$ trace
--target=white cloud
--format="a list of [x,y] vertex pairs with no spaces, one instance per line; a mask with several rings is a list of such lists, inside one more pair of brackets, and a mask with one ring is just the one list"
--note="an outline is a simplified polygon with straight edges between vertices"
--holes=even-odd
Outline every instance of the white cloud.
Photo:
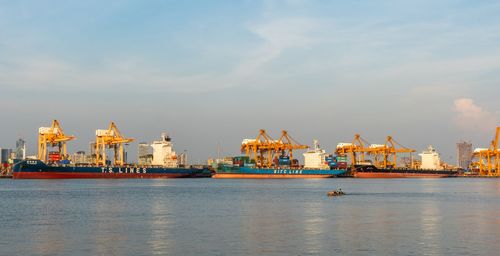
[[42,90],[51,89],[55,90],[60,89],[111,90],[118,86],[122,89],[131,88],[138,86],[159,91],[190,92],[198,92],[215,90],[242,85],[271,83],[272,75],[263,68],[266,64],[279,57],[287,49],[310,46],[316,40],[308,34],[319,26],[313,19],[298,18],[292,19],[282,19],[250,25],[246,28],[263,41],[253,48],[247,50],[233,69],[223,73],[206,71],[185,75],[172,74],[162,68],[150,65],[146,60],[135,59],[131,57],[127,59],[115,59],[108,61],[99,61],[95,67],[88,67],[63,59],[49,56],[9,57],[3,60],[4,65],[0,67],[0,88],[4,86],[12,86],[19,89],[38,89]]
[[249,76],[254,75],[265,65],[281,55],[288,49],[303,47],[307,47],[318,41],[310,34],[319,27],[319,23],[313,19],[303,18],[284,18],[282,19],[275,19],[267,22],[249,25],[247,29],[264,41],[261,44],[261,45],[244,57],[236,68],[235,68],[230,76],[232,80],[236,79],[244,79]]
[[497,124],[498,120],[496,116],[492,113],[476,105],[472,99],[468,98],[459,98],[454,101],[454,105],[453,109],[456,114],[454,120],[458,126],[466,130],[477,130],[485,132],[490,132]]
[[278,48],[276,49],[282,50],[287,48],[307,46],[314,42],[314,38],[309,33],[313,31],[319,27],[318,21],[308,18],[288,18],[282,19],[273,20],[269,22],[252,26],[250,26],[250,30],[261,38],[265,40],[268,46]]
[[[146,60],[136,61],[132,55],[131,60],[115,59],[89,68],[78,63],[64,59],[30,56],[24,59],[16,59],[12,56],[2,56],[3,68],[0,61],[0,87],[8,85],[23,88],[77,89],[100,90],[112,89],[118,86],[135,90],[134,86],[158,91],[191,92],[209,91],[238,86],[271,86],[277,84],[293,83],[302,74],[309,75],[313,73],[317,79],[327,83],[344,84],[352,86],[359,84],[367,88],[383,85],[388,87],[403,86],[417,88],[421,84],[451,84],[456,91],[456,81],[481,78],[487,73],[492,73],[500,67],[498,47],[494,46],[487,53],[467,54],[456,56],[439,55],[441,51],[451,46],[449,42],[461,42],[465,34],[474,40],[488,43],[495,40],[490,36],[497,35],[498,28],[496,24],[484,27],[480,30],[475,27],[469,30],[455,28],[448,20],[397,24],[392,23],[390,18],[378,18],[358,21],[354,23],[333,17],[303,16],[294,16],[282,10],[284,6],[302,9],[301,5],[308,5],[309,1],[297,0],[266,1],[264,9],[259,17],[265,17],[247,24],[245,28],[262,41],[255,46],[238,48],[237,61],[229,63],[232,68],[221,71],[203,70],[180,74],[171,72]],[[294,51],[299,48],[308,48],[311,58],[287,63],[281,75],[271,71],[272,62]],[[161,64],[176,66],[175,61]],[[219,49],[217,45],[211,45],[207,42],[211,49]],[[287,76],[292,69],[294,77]]]

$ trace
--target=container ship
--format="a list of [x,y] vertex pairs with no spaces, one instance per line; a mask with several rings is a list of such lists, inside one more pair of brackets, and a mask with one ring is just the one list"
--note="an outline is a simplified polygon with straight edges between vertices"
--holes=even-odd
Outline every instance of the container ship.
[[[146,160],[137,165],[126,164],[124,160],[124,153],[123,144],[133,141],[133,139],[123,137],[114,123],[110,123],[108,130],[96,130],[96,142],[92,144],[93,153],[88,156],[89,160],[85,161],[70,160],[66,152],[66,142],[75,138],[64,134],[57,120],[54,120],[51,127],[40,127],[39,132],[39,144],[38,159],[29,159],[18,162],[13,166],[12,175],[14,179],[70,179],[123,178],[179,178],[210,177],[212,174],[207,167],[199,166],[187,166],[185,162],[180,162],[176,153],[173,149],[173,145],[170,138],[164,133],[159,141],[155,141],[149,146],[152,150],[153,154],[146,154]],[[113,163],[106,158],[106,149],[114,149],[114,158]],[[57,147],[58,151],[47,152],[48,146]]]
[[[307,148],[307,146],[296,144],[289,137],[286,131],[283,131],[282,136],[279,140],[273,140],[262,130],[256,140],[248,139],[242,141],[242,151],[248,152],[246,156],[241,156],[229,158],[214,164],[215,174],[211,177],[216,178],[239,178],[262,179],[312,178],[332,178],[346,173],[347,164],[344,158],[337,158],[331,155],[326,154],[319,146],[317,141],[314,142],[314,149],[308,151],[304,154],[305,164],[299,167],[298,160],[291,157],[293,149]],[[273,156],[278,152],[280,156]]]
[[433,147],[429,146],[427,150],[422,152],[420,155],[422,159],[420,168],[397,168],[377,167],[372,164],[357,164],[353,166],[353,176],[357,178],[437,178],[454,177],[458,176],[458,171],[443,168],[440,163],[439,155]]
[[448,170],[419,169],[407,168],[378,168],[373,165],[356,165],[353,174],[354,177],[359,178],[437,178],[454,177],[458,175],[458,171]]
[[69,164],[47,164],[39,160],[24,160],[13,166],[13,179],[86,179],[109,178],[183,178],[210,177],[211,175],[208,168],[197,168],[191,167],[187,168],[177,167],[172,168],[149,166],[81,166]]
[[307,169],[299,167],[294,167],[280,166],[269,168],[258,168],[249,163],[242,166],[238,165],[234,165],[220,164],[216,170],[212,178],[228,178],[239,179],[241,178],[258,179],[303,178],[332,178],[346,173],[346,170],[324,168],[326,169]]

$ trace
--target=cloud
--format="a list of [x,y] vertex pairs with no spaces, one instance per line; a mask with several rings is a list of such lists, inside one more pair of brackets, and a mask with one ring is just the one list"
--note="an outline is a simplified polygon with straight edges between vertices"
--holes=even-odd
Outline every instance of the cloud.
[[459,98],[454,101],[454,105],[453,109],[456,114],[454,120],[459,127],[466,130],[477,130],[485,132],[490,132],[497,125],[498,121],[496,115],[476,105],[472,99],[468,98]]
[[243,58],[229,76],[231,80],[240,79],[246,80],[247,77],[254,75],[259,72],[262,67],[281,56],[286,50],[296,48],[307,47],[318,41],[310,34],[319,28],[319,23],[313,19],[307,18],[282,18],[280,19],[275,19],[265,22],[248,25],[247,29],[262,40],[261,44],[254,49],[247,55]]
[[309,35],[315,29],[319,27],[318,22],[310,18],[288,18],[284,19],[273,20],[269,22],[252,26],[250,26],[250,30],[261,38],[264,39],[269,47],[273,47],[279,50],[295,47],[302,47],[307,46],[314,42],[314,38]]
[[[196,53],[184,57],[186,63],[198,61],[217,68],[199,69],[197,65],[183,67],[174,71],[170,68],[179,65],[173,60],[158,61],[145,59],[132,53],[113,58],[113,49],[109,56],[89,56],[96,61],[92,66],[75,58],[69,58],[55,52],[37,52],[40,56],[27,55],[21,56],[6,54],[0,58],[0,86],[10,86],[18,89],[61,89],[74,91],[83,90],[114,90],[118,85],[122,90],[134,91],[147,89],[159,92],[171,92],[194,93],[219,90],[231,87],[256,86],[268,88],[280,84],[303,83],[299,78],[308,79],[313,76],[316,84],[347,84],[351,86],[378,87],[383,84],[387,87],[403,86],[417,88],[421,84],[451,84],[456,96],[457,81],[487,79],[500,67],[500,50],[495,42],[500,27],[496,24],[468,28],[457,26],[448,19],[421,21],[396,22],[390,17],[371,17],[353,22],[340,16],[313,15],[309,13],[311,2],[302,0],[266,1],[260,13],[245,24],[241,29],[251,33],[255,39],[241,44],[235,38],[234,48],[223,54],[232,55],[220,64],[221,58],[200,58]],[[445,49],[456,47],[475,50],[476,54],[456,54]],[[225,51],[224,47],[207,41],[204,47],[219,51]],[[13,52],[14,45],[8,45],[8,52]],[[15,52],[23,50],[31,45],[25,45]],[[34,39],[39,34],[33,33]],[[473,47],[485,45],[490,47]],[[43,42],[49,39],[38,39]]]
[[318,23],[312,19],[302,18],[292,18],[288,19],[273,19],[267,22],[256,22],[249,25],[245,28],[262,41],[246,50],[247,54],[242,54],[239,59],[231,69],[223,72],[214,72],[207,70],[180,75],[168,71],[161,67],[152,65],[139,57],[129,56],[125,59],[98,59],[93,67],[86,66],[74,61],[48,54],[39,56],[5,56],[0,65],[0,87],[14,87],[18,89],[53,90],[62,89],[66,91],[83,89],[113,90],[118,86],[123,90],[129,89],[134,91],[138,86],[159,91],[190,93],[218,90],[235,86],[272,84],[272,73],[266,71],[263,67],[280,56],[288,49],[299,47],[307,47],[314,43],[315,39],[308,34],[318,27]]

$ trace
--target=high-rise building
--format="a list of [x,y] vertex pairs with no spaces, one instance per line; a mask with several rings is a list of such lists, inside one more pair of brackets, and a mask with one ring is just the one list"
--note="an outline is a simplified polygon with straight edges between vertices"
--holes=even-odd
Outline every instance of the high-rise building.
[[25,159],[26,157],[26,146],[25,141],[21,138],[20,138],[16,141],[16,145],[15,158],[18,159]]
[[183,151],[185,152],[179,154],[179,156],[177,160],[178,160],[178,165],[182,167],[184,167],[188,165],[187,159],[188,155],[187,157],[187,151]]
[[464,169],[468,169],[470,165],[471,164],[473,151],[472,150],[472,143],[462,141],[458,143],[457,144],[457,165],[462,168]]
[[12,152],[12,149],[8,149],[2,148],[0,150],[0,163],[5,164],[3,163],[8,163]]

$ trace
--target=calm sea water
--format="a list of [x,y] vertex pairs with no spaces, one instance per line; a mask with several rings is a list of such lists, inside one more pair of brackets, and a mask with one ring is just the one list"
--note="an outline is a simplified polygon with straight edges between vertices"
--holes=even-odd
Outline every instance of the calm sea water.
[[[456,179],[393,179],[256,180],[173,179],[169,180],[0,180],[0,255],[335,255],[500,255],[500,179]],[[330,198],[326,196],[327,190],[339,188],[350,194],[342,197]]]

